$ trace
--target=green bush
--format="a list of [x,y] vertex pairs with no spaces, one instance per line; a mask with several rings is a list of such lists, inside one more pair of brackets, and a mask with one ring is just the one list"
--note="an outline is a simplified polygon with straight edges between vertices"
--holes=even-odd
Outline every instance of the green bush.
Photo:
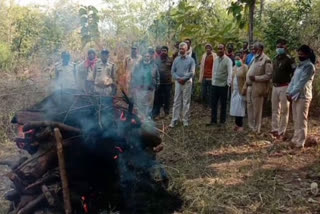
[[0,42],[0,70],[6,70],[10,69],[11,64],[12,60],[12,53],[9,46],[7,44]]

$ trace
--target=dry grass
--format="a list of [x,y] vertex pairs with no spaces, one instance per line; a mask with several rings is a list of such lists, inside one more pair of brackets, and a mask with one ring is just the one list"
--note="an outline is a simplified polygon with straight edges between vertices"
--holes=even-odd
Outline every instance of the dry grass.
[[[181,126],[174,129],[167,129],[167,135],[163,135],[165,149],[159,156],[166,166],[171,179],[171,190],[179,193],[184,201],[184,205],[179,212],[188,214],[195,213],[232,213],[236,214],[251,213],[319,213],[320,197],[312,195],[309,189],[312,182],[320,182],[319,147],[307,148],[301,151],[290,149],[288,142],[276,142],[267,134],[257,135],[247,132],[237,134],[233,132],[233,122],[229,121],[226,128],[208,127],[204,125],[208,120],[209,111],[194,103],[192,109],[192,124],[187,129]],[[310,121],[310,134],[320,133],[320,121]],[[270,118],[264,118],[263,133],[268,133],[270,125]],[[169,125],[169,118],[164,121],[159,121],[159,126]],[[288,136],[292,135],[292,124],[289,125]]]
[[[0,107],[0,161],[2,161],[14,159],[18,156],[20,152],[12,141],[15,136],[15,130],[10,121],[11,121],[12,117],[16,111],[26,108],[41,100],[48,92],[48,87],[49,78],[41,79],[37,76],[32,76],[32,78],[18,77],[14,75],[2,74],[2,77],[0,81],[0,100],[1,98]],[[8,202],[3,199],[4,194],[10,189],[10,183],[6,175],[9,171],[8,167],[0,164],[0,214],[7,213]]]

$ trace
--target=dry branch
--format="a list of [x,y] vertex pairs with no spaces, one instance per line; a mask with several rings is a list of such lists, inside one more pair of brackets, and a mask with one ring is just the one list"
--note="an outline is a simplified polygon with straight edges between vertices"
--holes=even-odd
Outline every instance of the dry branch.
[[66,167],[64,155],[63,146],[63,141],[61,133],[59,129],[60,128],[54,128],[54,132],[56,140],[57,146],[57,153],[58,157],[60,174],[61,178],[63,194],[64,203],[65,213],[67,214],[71,214],[72,212],[70,196],[70,192],[69,187],[67,176]]

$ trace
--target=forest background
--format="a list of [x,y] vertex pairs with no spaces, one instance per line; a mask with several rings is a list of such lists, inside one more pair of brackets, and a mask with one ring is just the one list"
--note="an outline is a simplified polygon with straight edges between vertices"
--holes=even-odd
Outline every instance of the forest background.
[[[241,50],[243,41],[261,41],[265,44],[267,53],[271,58],[275,56],[275,41],[280,38],[288,39],[290,53],[295,56],[295,49],[303,43],[311,46],[318,55],[320,51],[320,0],[163,0],[101,0],[90,6],[87,1],[63,0],[50,1],[30,0],[21,1],[11,0],[0,0],[0,73],[25,79],[35,74],[45,73],[52,77],[55,63],[59,60],[62,50],[71,52],[73,62],[78,63],[85,59],[86,50],[92,47],[98,50],[106,48],[110,50],[112,59],[118,66],[122,74],[122,65],[124,57],[129,54],[131,45],[136,44],[142,50],[150,46],[163,45],[169,46],[171,54],[175,51],[174,44],[187,38],[193,39],[193,49],[200,59],[204,51],[204,45],[209,42],[216,46],[220,43],[232,43],[236,50]],[[315,84],[316,98],[320,90],[320,84]],[[86,2],[85,6],[80,4]]]
[[[71,0],[59,0],[49,4],[34,4],[22,5],[13,0],[0,0],[0,72],[11,72],[18,73],[31,67],[36,67],[41,70],[52,64],[59,58],[61,51],[68,50],[72,55],[74,61],[80,61],[85,55],[85,50],[90,47],[98,49],[107,48],[112,51],[114,57],[129,53],[129,48],[133,43],[138,44],[141,49],[151,46],[162,45],[168,45],[172,53],[174,43],[190,37],[193,42],[193,47],[199,57],[204,50],[204,44],[209,42],[215,45],[219,43],[233,43],[236,49],[241,49],[243,41],[263,41],[266,46],[267,53],[274,57],[275,53],[275,41],[279,38],[288,39],[292,53],[301,43],[305,43],[313,47],[318,54],[320,50],[320,0],[240,0],[236,1],[212,0],[134,0],[114,0],[102,1],[99,6],[89,5],[84,6]],[[252,32],[254,37],[249,37]]]

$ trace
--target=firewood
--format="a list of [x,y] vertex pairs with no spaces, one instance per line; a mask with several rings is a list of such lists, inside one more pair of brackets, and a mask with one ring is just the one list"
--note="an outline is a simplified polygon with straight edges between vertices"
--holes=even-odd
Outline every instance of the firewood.
[[54,205],[55,201],[54,197],[53,196],[46,185],[42,185],[42,186],[41,188],[43,193],[46,198],[49,205],[52,206]]
[[32,121],[36,120],[39,121],[44,120],[45,116],[45,115],[43,112],[29,111],[24,110],[26,111],[21,111],[17,112],[15,116],[14,117],[11,122],[13,123],[24,124],[29,123],[27,122]]
[[34,189],[32,188],[36,188],[41,185],[49,181],[59,178],[59,170],[58,172],[55,168],[53,171],[50,171],[44,175],[44,176],[33,183],[28,185],[25,189],[25,191],[28,191]]
[[28,157],[25,157],[25,156],[21,158],[12,166],[13,171],[14,170],[27,160],[28,160]]
[[49,137],[53,136],[52,129],[49,127],[47,127],[42,131],[40,133],[36,132],[35,139],[38,141],[46,141]]
[[31,121],[33,122],[29,122],[23,126],[23,131],[27,131],[31,129],[39,128],[44,127],[49,127],[54,128],[56,127],[63,131],[76,133],[80,134],[81,132],[81,130],[77,128],[70,126],[67,125],[62,123],[50,121]]
[[20,210],[24,208],[26,206],[32,201],[34,200],[36,196],[30,195],[22,195],[19,202],[16,207],[16,211],[15,214]]
[[33,200],[31,201],[25,206],[21,209],[19,210],[17,214],[32,214],[35,208],[46,199],[44,195],[45,194],[42,194],[40,195]]
[[18,191],[14,189],[12,190],[11,190],[6,193],[5,193],[4,197],[5,199],[10,201],[14,201],[18,200],[20,196]]
[[37,180],[43,176],[47,171],[54,167],[55,167],[56,161],[56,151],[55,147],[51,146],[50,148],[43,152],[44,151],[38,151],[33,157],[26,161],[22,164],[16,169],[13,171],[17,174],[23,179],[26,180],[33,182]]
[[67,214],[71,214],[72,212],[71,202],[70,197],[70,193],[68,181],[67,177],[66,166],[64,155],[63,146],[63,141],[61,133],[59,129],[60,128],[54,128],[54,132],[56,140],[57,146],[57,152],[59,163],[60,174],[62,185],[63,197],[65,212]]
[[24,188],[26,185],[26,183],[15,173],[11,172],[7,175],[8,177],[14,184],[17,191],[22,192],[23,192]]
[[159,135],[155,130],[150,131],[146,130],[142,130],[141,132],[142,142],[146,147],[152,147],[150,148],[156,147],[161,144],[162,140]]

